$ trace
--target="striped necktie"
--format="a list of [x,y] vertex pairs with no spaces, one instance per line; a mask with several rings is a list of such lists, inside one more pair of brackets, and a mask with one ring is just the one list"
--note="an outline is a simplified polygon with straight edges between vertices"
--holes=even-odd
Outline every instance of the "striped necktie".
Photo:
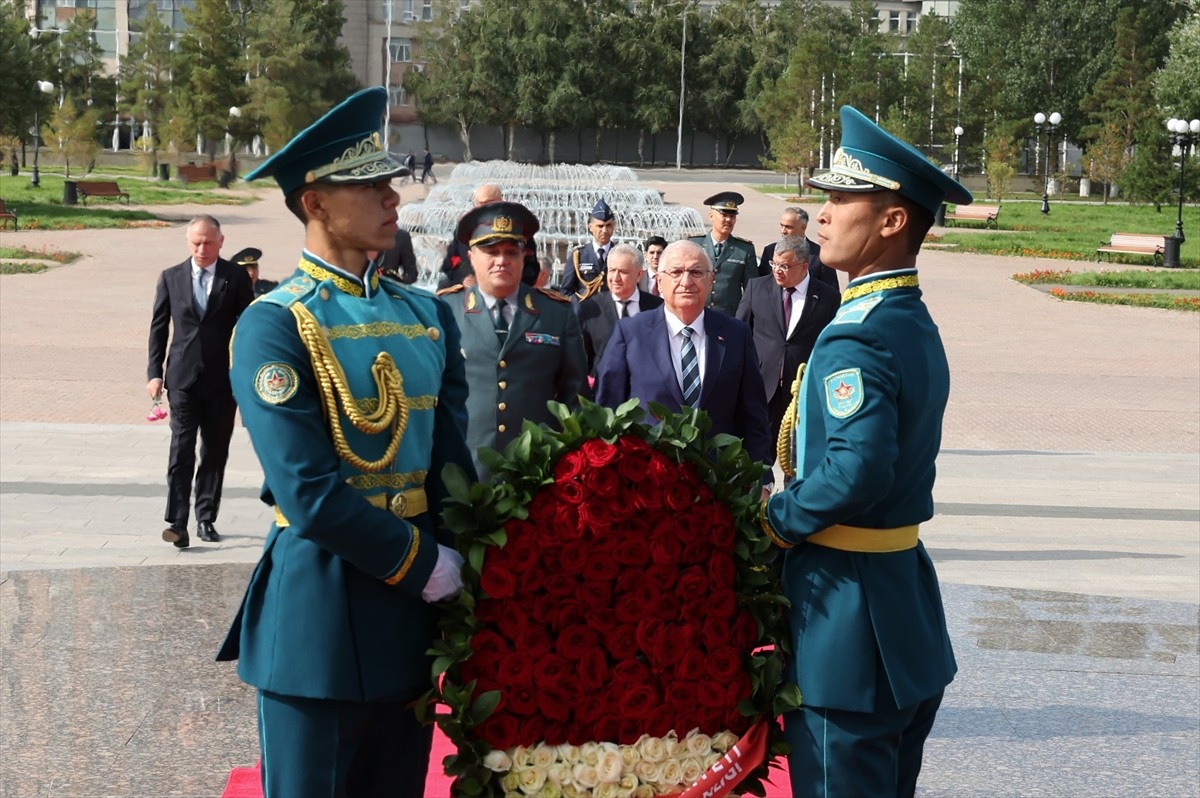
[[681,331],[684,337],[681,349],[681,361],[683,401],[684,405],[695,407],[700,397],[701,385],[698,360],[695,346],[692,340],[693,329],[685,326]]

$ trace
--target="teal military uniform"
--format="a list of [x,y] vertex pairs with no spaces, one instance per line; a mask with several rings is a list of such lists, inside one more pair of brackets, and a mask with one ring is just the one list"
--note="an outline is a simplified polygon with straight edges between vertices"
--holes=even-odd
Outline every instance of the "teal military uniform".
[[[468,415],[467,442],[473,456],[481,446],[501,450],[521,432],[523,421],[555,423],[545,404],[552,399],[575,409],[588,372],[579,322],[569,302],[559,295],[521,284],[507,336],[497,335],[493,318],[478,287],[466,288],[460,285],[441,292],[461,331],[470,394],[467,405]],[[476,455],[476,463],[481,479],[486,474]]]
[[[447,494],[440,475],[449,462],[474,473],[465,439],[467,386],[458,330],[447,307],[432,294],[379,277],[363,251],[361,277],[304,250],[296,273],[247,309],[233,335],[230,380],[264,475],[263,500],[274,507],[276,516],[218,660],[238,660],[238,676],[258,689],[258,717],[265,798],[377,794],[418,794],[423,789],[432,731],[418,721],[410,703],[431,685],[431,661],[426,652],[437,637],[437,607],[426,599],[451,594],[457,569],[451,531],[441,526],[439,510]],[[286,193],[316,182],[351,186],[362,208],[382,220],[398,199],[385,183],[401,169],[382,146],[378,127],[387,103],[386,91],[378,87],[357,93],[300,134],[248,177],[272,176]],[[321,232],[339,243],[368,235],[350,218],[337,218]]]
[[[932,517],[935,468],[949,390],[949,368],[940,335],[922,299],[915,268],[880,269],[878,265],[848,283],[839,312],[819,336],[802,378],[795,405],[796,481],[764,504],[763,529],[784,548],[783,588],[790,601],[794,677],[803,695],[804,708],[785,717],[793,794],[822,798],[845,796],[913,796],[921,765],[922,751],[944,693],[957,671],[934,567],[918,535],[919,525]],[[849,107],[842,109],[843,139],[831,172],[809,181],[815,187],[841,192],[893,191],[931,213],[943,198],[970,203],[970,194],[916,152]],[[912,261],[908,242],[897,239],[877,257]],[[874,234],[843,225],[836,232],[845,237]],[[909,223],[920,228],[918,211],[909,211]]]
[[750,280],[758,276],[756,251],[752,242],[732,235],[723,243],[721,255],[716,255],[712,236],[707,234],[703,236],[695,236],[688,239],[702,247],[714,264],[714,284],[708,300],[708,306],[730,316],[735,315],[743,293]]

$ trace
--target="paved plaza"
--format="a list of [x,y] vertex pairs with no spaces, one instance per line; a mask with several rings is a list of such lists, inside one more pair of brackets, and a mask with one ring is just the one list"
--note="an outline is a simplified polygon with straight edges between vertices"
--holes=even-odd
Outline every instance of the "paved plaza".
[[[1009,279],[1014,272],[1063,267],[1062,262],[927,252],[920,258],[921,284],[947,345],[953,381],[936,487],[937,516],[921,530],[940,575],[959,666],[929,743],[919,797],[1043,797],[1200,796],[1200,314],[1062,302]],[[0,276],[0,668],[0,797],[218,796],[230,769],[257,759],[253,693],[237,680],[232,664],[212,662],[269,527],[269,512],[257,499],[261,475],[244,429],[235,431],[219,528],[225,540],[180,551],[160,541],[169,428],[144,420],[150,404],[144,391],[147,329],[157,274],[187,256],[182,221],[197,212],[215,213],[224,224],[226,256],[248,245],[264,250],[262,277],[282,279],[295,265],[302,233],[274,190],[261,190],[264,201],[244,206],[163,207],[180,224],[136,230],[1,232],[3,244],[81,251],[81,260],[40,274]],[[642,180],[672,201],[698,207],[706,196],[729,187],[718,172],[643,171]],[[739,187],[747,197],[736,232],[761,247],[775,239],[783,200]],[[424,186],[404,186],[405,202],[423,195]]]

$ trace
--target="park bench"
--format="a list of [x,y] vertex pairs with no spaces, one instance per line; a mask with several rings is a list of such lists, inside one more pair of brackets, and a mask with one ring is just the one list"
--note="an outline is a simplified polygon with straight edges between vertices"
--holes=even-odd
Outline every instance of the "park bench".
[[1107,245],[1098,248],[1096,258],[1098,262],[1102,255],[1106,255],[1110,261],[1113,253],[1151,256],[1157,265],[1162,259],[1164,254],[1165,239],[1162,235],[1113,232]]
[[129,194],[121,189],[116,181],[77,181],[76,190],[79,197],[83,198],[85,206],[87,197],[98,197],[115,198],[119,204],[122,198],[129,204]]
[[199,182],[204,181],[215,182],[217,179],[217,166],[212,163],[199,165],[190,164],[186,165],[181,165],[177,167],[177,178],[185,185],[191,182]]
[[953,213],[947,213],[945,217],[946,221],[983,221],[987,227],[996,227],[998,215],[1000,211],[1000,205],[957,205]]
[[18,216],[14,211],[10,211],[6,206],[4,201],[0,198],[0,222],[6,224],[10,219],[12,222],[14,231],[18,229]]

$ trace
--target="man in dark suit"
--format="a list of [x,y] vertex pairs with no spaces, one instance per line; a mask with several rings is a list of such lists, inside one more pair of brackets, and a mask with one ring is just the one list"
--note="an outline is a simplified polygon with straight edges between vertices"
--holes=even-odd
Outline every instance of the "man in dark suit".
[[[837,271],[823,264],[820,259],[820,244],[805,237],[810,217],[807,212],[799,208],[789,207],[784,210],[780,220],[780,237],[798,236],[806,239],[808,246],[808,272],[811,277],[832,287],[840,293],[840,285]],[[771,263],[774,259],[775,245],[773,242],[765,247],[759,263],[759,277],[766,277],[771,275]]]
[[[203,542],[220,542],[214,525],[219,512],[225,466],[237,409],[229,382],[229,343],[236,320],[253,299],[251,280],[244,270],[218,256],[224,239],[217,219],[204,214],[193,219],[186,229],[191,258],[162,272],[157,285],[149,334],[146,392],[155,400],[167,389],[172,431],[167,479],[168,497],[164,520],[170,525],[162,532],[162,539],[184,549],[190,545],[188,530],[191,483],[195,477],[197,532]],[[201,461],[196,469],[197,432],[201,441]]]
[[397,229],[392,247],[380,254],[377,264],[377,268],[381,274],[394,278],[405,284],[414,284],[418,278],[418,267],[410,233],[402,229]]
[[740,193],[730,191],[719,193],[709,197],[703,203],[709,207],[710,234],[691,237],[687,239],[702,247],[713,265],[714,281],[708,300],[708,306],[728,315],[734,314],[743,292],[750,279],[757,276],[755,248],[752,242],[733,235],[740,207],[745,201]]
[[742,438],[749,454],[758,462],[773,462],[773,448],[769,440],[767,403],[751,331],[747,324],[705,307],[713,284],[713,268],[704,249],[689,240],[671,243],[663,253],[658,274],[664,306],[618,322],[597,365],[596,402],[613,409],[633,396],[639,398],[644,406],[657,401],[675,412],[686,405],[706,411],[713,422],[710,435],[726,433]]
[[611,241],[615,228],[615,218],[611,209],[603,199],[599,199],[591,211],[588,227],[592,240],[586,244],[575,247],[568,254],[560,290],[564,294],[582,301],[607,288],[604,278],[609,250],[613,247]]
[[792,400],[791,388],[800,365],[807,361],[819,334],[836,314],[839,303],[839,293],[826,284],[813,280],[808,271],[808,247],[804,237],[791,235],[770,246],[775,255],[771,265],[772,275],[751,280],[737,310],[736,317],[752,328],[767,400],[772,442],[777,440],[781,421]]
[[577,408],[579,395],[584,389],[587,367],[578,320],[567,299],[556,292],[528,286],[521,279],[526,242],[538,231],[538,220],[527,208],[514,202],[495,202],[470,210],[458,223],[456,238],[467,245],[477,281],[471,288],[460,284],[439,292],[449,306],[460,330],[469,389],[467,439],[480,479],[489,479],[489,472],[477,456],[483,446],[501,451],[519,434],[524,420],[552,423],[554,419],[545,405],[552,400]]
[[613,328],[620,318],[629,318],[662,305],[664,300],[639,289],[639,284],[644,271],[641,251],[629,244],[617,244],[611,251],[606,275],[609,291],[596,297],[594,301],[580,302],[577,307],[589,372],[594,379],[596,366],[611,335]]

